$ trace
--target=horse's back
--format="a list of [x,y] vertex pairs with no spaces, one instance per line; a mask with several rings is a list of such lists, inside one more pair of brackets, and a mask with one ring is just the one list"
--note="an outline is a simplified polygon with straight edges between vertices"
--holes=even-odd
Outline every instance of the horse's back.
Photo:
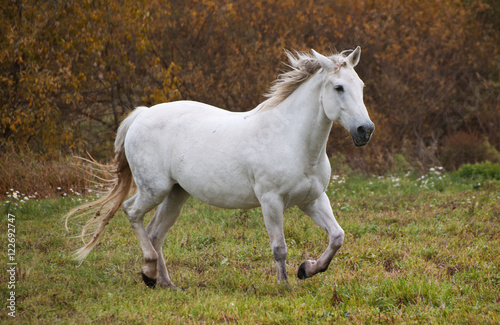
[[259,204],[253,190],[250,162],[246,157],[245,130],[243,113],[233,113],[202,103],[187,101],[181,101],[156,105],[143,111],[131,125],[125,141],[126,154],[137,183],[157,191],[176,183],[181,185],[188,193],[207,203],[217,206],[229,208],[246,208],[258,206]]

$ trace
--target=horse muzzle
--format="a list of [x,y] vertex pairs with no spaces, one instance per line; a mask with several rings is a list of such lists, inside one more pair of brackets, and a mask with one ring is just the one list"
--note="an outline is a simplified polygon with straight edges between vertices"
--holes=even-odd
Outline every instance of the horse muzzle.
[[365,145],[368,143],[375,128],[374,123],[370,122],[359,126],[355,129],[350,131],[353,141],[353,142],[356,147],[360,147]]

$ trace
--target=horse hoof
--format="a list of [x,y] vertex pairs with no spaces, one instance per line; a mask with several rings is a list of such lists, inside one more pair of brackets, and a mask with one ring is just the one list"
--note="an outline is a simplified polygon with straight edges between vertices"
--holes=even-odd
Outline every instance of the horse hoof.
[[307,278],[306,272],[306,268],[305,266],[306,262],[303,262],[299,267],[297,275],[299,279],[303,280]]
[[156,284],[156,279],[149,278],[148,276],[141,272],[142,276],[142,279],[145,284],[150,288],[155,288]]

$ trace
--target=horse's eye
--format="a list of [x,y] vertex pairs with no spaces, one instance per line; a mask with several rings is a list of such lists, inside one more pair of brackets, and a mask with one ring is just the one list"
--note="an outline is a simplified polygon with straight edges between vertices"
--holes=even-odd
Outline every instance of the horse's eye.
[[333,88],[338,92],[344,92],[344,90],[343,86],[339,85],[337,85]]

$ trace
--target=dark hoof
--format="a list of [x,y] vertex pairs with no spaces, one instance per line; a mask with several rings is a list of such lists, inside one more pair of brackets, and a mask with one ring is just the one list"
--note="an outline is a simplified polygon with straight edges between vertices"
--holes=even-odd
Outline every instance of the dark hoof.
[[298,270],[298,274],[297,275],[299,279],[303,280],[307,278],[305,264],[307,263],[305,262],[301,264]]
[[155,279],[150,278],[143,273],[141,273],[142,275],[142,279],[145,284],[150,288],[155,288],[157,280]]

